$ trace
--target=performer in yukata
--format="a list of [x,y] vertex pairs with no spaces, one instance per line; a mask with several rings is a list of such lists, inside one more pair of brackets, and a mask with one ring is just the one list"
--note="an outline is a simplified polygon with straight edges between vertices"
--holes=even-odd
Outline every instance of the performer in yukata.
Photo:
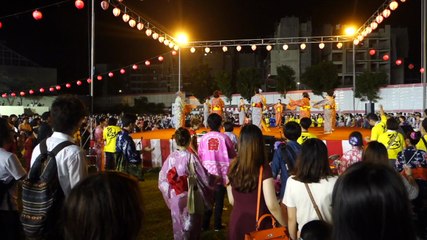
[[224,118],[223,114],[223,110],[225,105],[224,101],[220,98],[220,91],[216,90],[213,94],[213,98],[211,101],[211,113],[216,113],[219,115],[223,118]]
[[256,89],[255,91],[255,95],[251,97],[252,115],[252,124],[256,125],[257,126],[262,130],[262,123],[263,113],[263,109],[266,105],[266,101],[265,97],[261,94],[262,92],[262,90],[260,89]]
[[310,100],[309,95],[307,92],[303,92],[302,94],[303,98],[302,99],[296,100],[290,99],[290,101],[288,105],[289,109],[294,110],[297,106],[300,107],[300,113],[299,115],[300,119],[305,117],[310,118],[311,118],[310,104]]
[[203,211],[190,214],[187,206],[188,188],[188,177],[191,173],[188,165],[192,164],[194,168],[195,176],[196,174],[198,191],[205,204],[205,207],[209,208],[213,202],[213,184],[210,180],[207,170],[202,165],[196,154],[188,150],[190,143],[190,134],[188,130],[184,128],[179,128],[174,135],[177,146],[177,150],[170,154],[164,163],[159,175],[159,179],[158,186],[162,194],[166,204],[170,210],[172,219],[174,240],[189,239],[200,239],[200,235],[202,228],[202,223]]
[[208,127],[207,120],[210,113],[211,105],[209,100],[210,100],[208,96],[205,100],[205,103],[203,105],[203,124],[206,128]]
[[185,95],[183,92],[179,91],[176,94],[177,96],[173,105],[174,125],[176,130],[177,129],[181,127],[185,127]]
[[246,114],[246,108],[245,103],[243,98],[241,97],[238,105],[239,117],[239,125],[244,125]]
[[327,134],[331,134],[332,132],[332,128],[333,118],[333,114],[335,110],[335,100],[333,96],[333,90],[331,90],[327,92],[327,96],[321,101],[314,104],[314,107],[318,108],[323,107],[324,109],[324,133]]
[[278,99],[278,102],[274,105],[275,113],[276,127],[280,128],[282,124],[282,120],[283,108],[284,110],[282,103],[281,104],[281,99]]

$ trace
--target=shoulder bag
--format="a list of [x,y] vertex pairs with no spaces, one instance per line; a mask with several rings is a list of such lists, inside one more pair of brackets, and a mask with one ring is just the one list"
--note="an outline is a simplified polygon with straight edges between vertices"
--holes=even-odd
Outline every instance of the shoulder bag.
[[202,198],[200,190],[197,183],[197,176],[195,171],[194,162],[193,162],[191,157],[191,153],[189,153],[189,157],[188,164],[189,175],[187,179],[188,183],[188,188],[187,205],[188,213],[191,214],[203,214],[204,210],[204,205],[203,198]]
[[318,217],[320,219],[318,220],[324,221],[324,220],[323,216],[322,216],[317,204],[316,203],[314,199],[310,189],[307,183],[305,183],[305,186],[309,195],[311,201]]
[[[287,228],[283,226],[277,227],[277,223],[272,214],[265,214],[260,217],[259,218],[259,213],[261,196],[262,192],[261,193],[262,187],[262,180],[263,166],[261,166],[260,169],[258,185],[257,203],[256,218],[256,230],[252,232],[245,234],[245,240],[255,240],[276,239],[280,239],[289,240],[290,238],[289,239]],[[273,227],[269,229],[260,230],[260,225],[262,221],[267,218],[271,218],[272,224]]]

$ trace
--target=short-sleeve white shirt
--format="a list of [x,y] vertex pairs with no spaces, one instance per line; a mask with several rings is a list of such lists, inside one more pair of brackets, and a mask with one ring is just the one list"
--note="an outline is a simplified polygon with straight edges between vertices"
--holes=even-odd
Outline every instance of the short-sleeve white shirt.
[[[19,160],[15,154],[9,152],[2,148],[0,148],[0,180],[7,184],[14,179],[18,180],[25,176],[26,172],[22,166]],[[16,199],[17,201],[17,188],[16,184],[9,188],[9,195],[11,200],[13,211],[17,209]],[[8,208],[7,201],[7,197],[2,198],[4,199],[0,199],[0,210],[12,210]]]
[[[297,215],[296,218],[298,225],[298,230],[300,231],[304,224],[310,221],[319,219],[317,215],[305,186],[304,187],[304,183],[293,179],[294,175],[288,178],[284,195],[283,202],[287,207],[295,207]],[[332,223],[332,219],[331,214],[332,210],[331,206],[332,198],[332,194],[335,183],[338,177],[334,176],[326,179],[322,179],[317,183],[310,183],[308,184],[312,194],[315,201],[318,206],[322,216],[327,223]]]
[[[58,173],[59,182],[64,193],[67,198],[72,188],[84,178],[87,176],[87,166],[85,153],[83,149],[76,145],[70,145],[61,150],[56,156],[57,167]],[[48,151],[52,150],[59,144],[65,141],[69,141],[74,142],[71,136],[63,133],[58,132],[54,132],[51,137],[47,138],[46,142]],[[40,154],[40,145],[37,145],[34,149],[32,154],[31,163],[31,167],[35,160]]]

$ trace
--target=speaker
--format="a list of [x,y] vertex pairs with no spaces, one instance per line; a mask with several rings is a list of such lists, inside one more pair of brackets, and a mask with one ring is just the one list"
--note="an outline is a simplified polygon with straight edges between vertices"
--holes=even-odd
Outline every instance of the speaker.
[[365,113],[366,115],[370,113],[375,113],[375,104],[373,103],[365,103]]

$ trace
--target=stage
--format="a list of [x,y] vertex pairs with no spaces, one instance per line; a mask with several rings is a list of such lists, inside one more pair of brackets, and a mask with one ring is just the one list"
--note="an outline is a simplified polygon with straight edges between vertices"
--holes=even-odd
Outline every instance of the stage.
[[[176,129],[163,129],[161,130],[156,130],[131,134],[137,146],[137,150],[141,150],[142,147],[154,147],[153,152],[143,152],[143,164],[145,168],[161,167],[163,162],[164,162],[170,153],[176,149],[176,145],[172,139],[172,136]],[[323,135],[323,128],[314,128],[309,128],[309,131],[325,142],[328,148],[329,155],[337,154],[341,155],[352,147],[348,142],[348,137],[351,132],[356,131],[361,132],[364,138],[370,136],[370,129],[359,128],[339,127],[331,134]],[[269,136],[280,139],[282,135],[282,128],[271,128],[269,132],[263,131],[263,136]],[[203,128],[196,131],[198,135],[208,131],[208,129]],[[235,127],[234,132],[239,137],[240,127]]]

